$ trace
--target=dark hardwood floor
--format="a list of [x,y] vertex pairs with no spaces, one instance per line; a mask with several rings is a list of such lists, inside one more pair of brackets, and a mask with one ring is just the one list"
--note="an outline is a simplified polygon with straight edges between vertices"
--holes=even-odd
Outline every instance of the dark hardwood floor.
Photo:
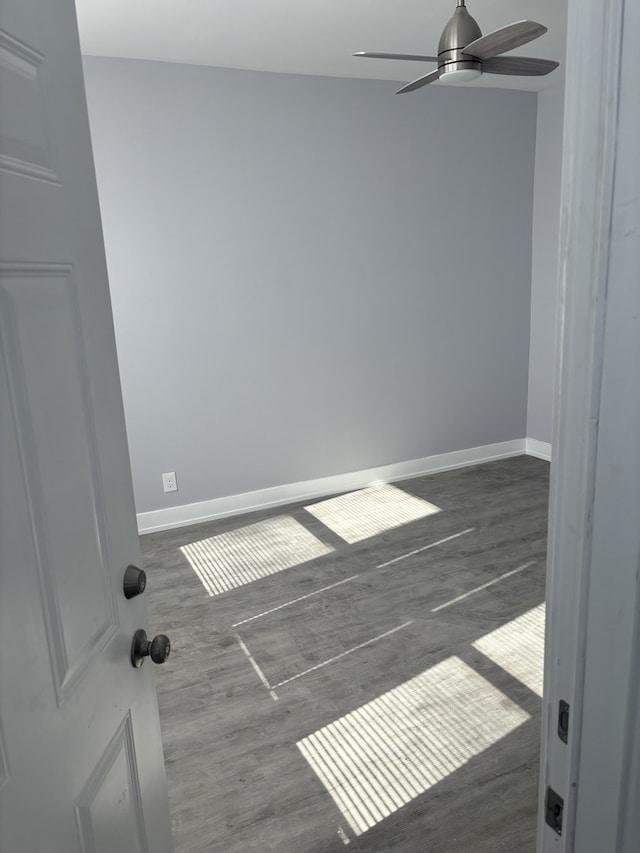
[[332,502],[322,499],[141,537],[148,582],[151,631],[168,633],[172,641],[172,658],[156,672],[176,853],[334,853],[345,848],[370,853],[534,853],[535,844],[548,484],[548,464],[527,456],[404,481]]

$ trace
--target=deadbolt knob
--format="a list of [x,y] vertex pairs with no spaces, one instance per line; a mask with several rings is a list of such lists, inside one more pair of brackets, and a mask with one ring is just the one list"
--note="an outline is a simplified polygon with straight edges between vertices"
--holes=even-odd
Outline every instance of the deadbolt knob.
[[137,668],[141,666],[146,656],[150,656],[153,662],[157,664],[162,664],[169,658],[171,647],[170,641],[167,636],[162,634],[158,635],[149,641],[145,630],[140,629],[134,633],[131,649],[131,661],[133,666]]
[[125,598],[130,599],[143,593],[146,587],[146,573],[141,569],[130,564],[125,571],[123,582],[123,589]]

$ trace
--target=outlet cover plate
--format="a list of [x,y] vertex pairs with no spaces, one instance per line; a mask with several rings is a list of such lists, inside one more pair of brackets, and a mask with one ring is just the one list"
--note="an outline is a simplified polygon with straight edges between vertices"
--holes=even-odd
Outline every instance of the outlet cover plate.
[[164,492],[173,492],[178,490],[177,481],[175,472],[167,472],[162,475],[162,479]]

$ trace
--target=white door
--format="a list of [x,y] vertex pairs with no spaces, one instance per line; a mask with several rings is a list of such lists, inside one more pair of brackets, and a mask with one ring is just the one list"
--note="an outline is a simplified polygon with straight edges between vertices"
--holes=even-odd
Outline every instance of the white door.
[[135,670],[129,656],[133,633],[147,627],[144,596],[126,600],[121,585],[126,566],[140,560],[107,279],[73,0],[0,0],[0,850],[4,853],[168,853],[172,846],[152,662]]

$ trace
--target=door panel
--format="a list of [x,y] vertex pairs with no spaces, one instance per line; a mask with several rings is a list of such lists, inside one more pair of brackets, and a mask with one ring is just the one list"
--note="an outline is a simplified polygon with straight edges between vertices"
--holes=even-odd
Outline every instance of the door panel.
[[140,818],[141,810],[141,801],[131,717],[127,715],[99,762],[81,795],[76,808],[77,823],[82,853],[113,853],[115,843],[118,849],[130,853],[149,853],[143,822]]
[[134,670],[129,655],[134,630],[148,626],[144,596],[126,601],[122,588],[124,570],[140,558],[108,285],[73,2],[69,0],[2,0],[0,11],[0,685],[0,850],[10,853],[72,853],[76,851],[170,853],[172,845],[152,663]]
[[10,171],[58,183],[58,178],[52,167],[40,74],[44,56],[5,30],[0,28],[0,66],[2,70],[0,95],[3,113],[3,129],[0,135],[0,167]]
[[[57,693],[82,674],[116,630],[117,612],[108,573],[109,555],[105,553],[106,540],[92,426],[93,420],[85,369],[86,357],[82,343],[76,292],[70,266],[0,266],[0,323],[14,407],[23,446],[23,474],[28,490],[31,515],[38,534],[39,571],[44,623],[48,626]],[[82,538],[68,536],[68,524],[87,532]],[[64,422],[64,430],[52,426]]]

